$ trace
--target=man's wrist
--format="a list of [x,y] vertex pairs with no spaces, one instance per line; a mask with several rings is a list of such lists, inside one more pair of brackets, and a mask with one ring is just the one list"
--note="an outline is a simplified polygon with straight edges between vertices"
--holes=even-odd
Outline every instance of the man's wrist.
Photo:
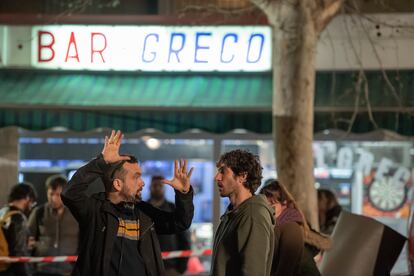
[[96,160],[98,161],[98,166],[101,170],[105,170],[109,168],[111,165],[111,164],[107,162],[104,158],[103,154],[101,153],[97,156]]
[[184,189],[180,190],[176,190],[180,193],[183,194],[187,194],[192,190],[190,185],[188,188],[184,190]]
[[110,161],[109,163],[107,160],[106,161],[104,156],[103,153],[100,153],[98,156],[98,158],[102,159],[105,163],[105,164],[110,165]]

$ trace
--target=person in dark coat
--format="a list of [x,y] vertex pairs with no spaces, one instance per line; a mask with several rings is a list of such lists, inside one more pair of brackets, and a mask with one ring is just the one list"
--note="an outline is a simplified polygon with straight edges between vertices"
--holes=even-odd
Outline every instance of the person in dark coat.
[[[36,197],[36,193],[33,187],[30,183],[20,183],[13,186],[8,197],[8,204],[0,210],[0,218],[4,220],[3,231],[8,247],[9,256],[29,256],[29,238],[30,232],[28,227],[26,214],[28,214],[35,203]],[[3,264],[0,274],[2,276],[10,276],[14,275],[23,276],[28,276],[32,274],[32,269],[28,263],[11,263],[8,267]],[[2,271],[4,267],[6,270]]]
[[283,185],[276,180],[267,180],[265,186],[261,189],[260,193],[265,195],[269,202],[275,210],[276,223],[275,230],[275,244],[271,274],[273,276],[286,276],[293,275],[297,276],[302,275],[316,276],[321,275],[313,258],[322,250],[326,250],[331,246],[331,242],[329,238],[310,228],[306,221],[302,212],[292,196]]
[[[84,275],[121,276],[126,275],[161,276],[165,274],[157,234],[171,234],[186,230],[190,227],[194,213],[193,198],[193,191],[190,185],[190,179],[193,169],[187,172],[187,161],[174,162],[174,179],[162,181],[175,189],[176,209],[172,212],[166,212],[153,207],[149,204],[140,200],[143,186],[142,172],[137,160],[134,156],[119,155],[119,150],[123,136],[120,131],[112,131],[110,137],[105,137],[105,144],[101,155],[76,171],[61,196],[64,203],[70,210],[79,224],[80,230],[80,250],[72,275]],[[96,194],[89,197],[85,194],[89,185],[99,179],[103,181],[105,188],[105,193]]]
[[[155,207],[165,211],[172,212],[175,210],[175,204],[169,201],[165,197],[165,188],[163,183],[164,177],[162,176],[153,176],[151,180],[150,191],[150,197],[148,202]],[[165,252],[183,250],[191,250],[191,238],[190,233],[187,229],[186,231],[171,235],[158,235],[161,251]],[[164,263],[166,271],[166,276],[172,276],[181,275],[187,270],[187,266],[188,258],[174,258],[172,259],[164,260]]]

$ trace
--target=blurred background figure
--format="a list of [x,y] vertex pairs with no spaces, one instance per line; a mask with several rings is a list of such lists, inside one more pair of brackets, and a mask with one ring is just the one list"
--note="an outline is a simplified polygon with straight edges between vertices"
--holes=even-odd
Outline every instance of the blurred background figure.
[[[150,193],[150,197],[148,201],[150,204],[162,210],[172,212],[175,208],[174,203],[168,201],[165,197],[165,188],[162,182],[164,178],[163,176],[154,176],[151,178]],[[170,235],[158,235],[158,237],[161,249],[162,252],[167,251],[187,250],[191,249],[191,233],[187,230],[178,234]],[[172,259],[164,260],[164,263],[166,272],[166,276],[170,276],[181,275],[187,270],[187,266],[188,258],[176,258]]]
[[319,219],[320,231],[325,234],[331,235],[333,231],[340,214],[342,210],[342,208],[339,204],[337,199],[335,195],[332,191],[325,189],[318,189],[317,193],[318,197],[318,203]]
[[276,222],[275,231],[275,246],[271,274],[273,276],[306,275],[321,275],[313,258],[322,250],[326,250],[330,248],[331,242],[330,238],[325,236],[310,228],[302,212],[293,197],[281,183],[274,179],[268,179],[260,193],[265,195],[270,204],[272,205],[275,211]]
[[[28,183],[20,183],[12,187],[8,197],[8,205],[4,207],[0,210],[0,217],[3,222],[1,226],[7,244],[9,256],[29,256],[29,251],[28,245],[29,239],[29,232],[26,215],[30,212],[31,208],[35,205],[36,195],[35,191],[32,185]],[[0,267],[0,275],[8,276],[11,275],[22,276],[31,275],[31,270],[29,264],[25,263],[14,263],[9,265],[2,263]]]
[[[78,245],[78,239],[79,231],[77,222],[70,212],[63,204],[61,197],[62,190],[67,185],[67,181],[65,177],[58,175],[52,175],[46,181],[47,203],[35,208],[29,218],[29,227],[31,234],[35,241],[35,246],[33,252],[33,256],[62,256],[77,255]],[[44,275],[48,276],[57,275],[70,275],[74,264],[68,263],[37,263],[35,271],[35,275]]]

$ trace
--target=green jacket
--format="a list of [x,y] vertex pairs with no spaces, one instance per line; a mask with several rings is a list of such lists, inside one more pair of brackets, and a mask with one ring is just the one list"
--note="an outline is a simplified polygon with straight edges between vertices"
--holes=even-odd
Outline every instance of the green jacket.
[[266,276],[270,275],[274,247],[274,222],[273,211],[269,206],[266,199],[263,195],[258,195],[252,197],[245,201],[237,208],[233,210],[228,209],[222,217],[214,239],[214,243],[212,261],[212,265],[210,275],[215,276]]

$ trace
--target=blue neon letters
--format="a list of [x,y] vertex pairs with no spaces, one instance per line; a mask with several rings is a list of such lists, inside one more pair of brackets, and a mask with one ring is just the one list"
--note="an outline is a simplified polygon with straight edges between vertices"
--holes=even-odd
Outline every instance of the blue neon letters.
[[[142,61],[148,63],[153,62],[155,60],[156,56],[156,52],[153,51],[149,53],[153,54],[152,55],[152,59],[148,60],[145,57],[146,50],[148,38],[151,36],[155,37],[157,43],[159,40],[159,35],[154,33],[149,33],[145,38],[144,42],[144,46],[142,54]],[[155,45],[157,45],[156,43]]]
[[[219,39],[222,43],[218,44],[214,44],[214,34],[211,32],[196,32],[192,45],[188,38],[189,34],[181,32],[171,32],[169,35],[169,46],[167,56],[167,62],[181,63],[184,55],[192,54],[194,63],[209,63],[211,58],[217,58],[210,54],[212,48],[216,47],[220,47],[218,50],[220,63],[227,64],[231,63],[235,60],[236,54],[234,50],[241,48],[245,50],[242,57],[247,63],[257,63],[261,61],[265,42],[265,35],[258,33],[252,33],[247,41],[241,41],[238,34],[234,33],[226,33]],[[165,43],[159,43],[161,34],[154,33],[150,33],[145,36],[142,55],[142,62],[147,63],[151,63],[160,62],[160,53],[165,46]],[[242,51],[238,51],[238,55],[242,54]]]

